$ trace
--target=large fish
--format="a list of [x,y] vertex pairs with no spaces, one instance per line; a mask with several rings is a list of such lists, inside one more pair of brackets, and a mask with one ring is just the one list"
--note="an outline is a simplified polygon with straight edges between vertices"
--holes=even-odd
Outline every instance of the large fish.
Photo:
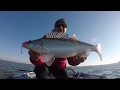
[[102,62],[101,46],[100,43],[96,45],[88,44],[90,43],[83,42],[79,40],[78,39],[74,34],[71,38],[67,38],[69,37],[65,34],[63,33],[54,32],[50,32],[52,33],[49,33],[45,36],[48,38],[41,38],[39,39],[26,41],[22,43],[22,47],[26,48],[27,49],[32,50],[40,54],[42,54],[42,60],[43,62],[47,62],[51,60],[53,59],[51,58],[65,58],[72,57],[76,55],[80,57],[87,57],[90,53],[91,51],[96,52],[97,52]]

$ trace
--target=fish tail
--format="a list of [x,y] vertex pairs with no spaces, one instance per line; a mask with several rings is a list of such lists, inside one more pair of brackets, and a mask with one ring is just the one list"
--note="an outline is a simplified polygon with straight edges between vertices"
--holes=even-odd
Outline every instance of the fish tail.
[[98,54],[102,62],[102,57],[101,48],[101,44],[100,43],[96,45],[97,51]]

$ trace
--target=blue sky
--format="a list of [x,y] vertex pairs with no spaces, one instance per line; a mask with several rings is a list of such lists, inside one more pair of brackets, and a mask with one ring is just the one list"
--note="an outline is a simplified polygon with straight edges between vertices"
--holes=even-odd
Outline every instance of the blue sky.
[[67,23],[68,27],[67,29],[70,36],[74,34],[82,41],[95,45],[99,43],[101,44],[102,53],[103,59],[103,61],[101,61],[97,53],[92,51],[85,62],[80,64],[80,66],[93,65],[99,65],[113,63],[120,61],[120,54],[119,56],[120,50],[120,11],[0,11],[0,58],[3,58],[7,60],[13,61],[26,63],[30,63],[29,60],[28,50],[24,48],[22,50],[23,53],[21,55],[21,46],[24,41],[37,39],[42,37],[49,32],[54,29],[54,25],[55,21],[61,18],[65,18]]

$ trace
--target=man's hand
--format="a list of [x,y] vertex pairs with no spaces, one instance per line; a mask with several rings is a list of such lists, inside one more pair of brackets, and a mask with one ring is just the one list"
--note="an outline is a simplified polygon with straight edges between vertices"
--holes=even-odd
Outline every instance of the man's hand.
[[36,53],[35,51],[29,50],[28,53],[29,54],[31,59],[34,61],[38,61],[40,57],[40,54]]
[[68,58],[68,64],[72,65],[73,66],[79,65],[80,63],[84,62],[87,58],[88,57],[83,57],[76,56]]
[[76,63],[79,62],[77,63],[81,62],[80,63],[84,62],[87,58],[88,57],[84,57],[74,56],[73,58]]

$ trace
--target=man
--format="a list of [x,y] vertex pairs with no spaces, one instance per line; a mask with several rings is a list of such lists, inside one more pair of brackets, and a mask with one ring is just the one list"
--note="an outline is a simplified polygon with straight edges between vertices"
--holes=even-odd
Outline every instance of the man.
[[[78,65],[86,60],[86,58],[82,58],[82,57],[80,58],[76,56],[67,58],[55,58],[55,59],[51,66],[47,66],[47,64],[41,60],[42,55],[30,50],[29,51],[30,59],[31,63],[35,65],[34,71],[36,74],[36,79],[48,79],[48,77],[46,77],[50,74],[48,73],[52,73],[55,78],[58,79],[66,79],[70,78],[70,77],[65,68],[66,68],[67,61],[68,59],[68,64],[74,66]],[[51,31],[53,31],[67,33],[67,25],[65,19],[62,18],[56,21],[54,26],[54,30]],[[46,34],[45,36],[42,38],[46,38]]]

